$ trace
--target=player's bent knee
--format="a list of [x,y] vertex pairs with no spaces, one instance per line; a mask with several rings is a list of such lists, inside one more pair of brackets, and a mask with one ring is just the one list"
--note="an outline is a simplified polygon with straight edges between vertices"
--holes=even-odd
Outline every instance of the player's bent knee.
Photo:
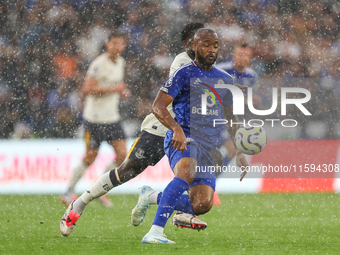
[[87,164],[89,165],[93,163],[95,160],[98,154],[98,149],[87,148],[86,151],[85,157],[84,157],[83,161]]
[[86,155],[83,160],[87,165],[90,165],[95,161],[97,154],[93,155]]
[[126,151],[125,153],[123,152],[124,153],[121,152],[119,153],[117,153],[117,158],[115,159],[119,162],[123,162],[127,155]]
[[200,215],[209,212],[213,205],[213,201],[207,200],[203,200],[205,201],[198,201],[192,204],[193,208],[194,211],[196,215]]
[[120,179],[122,182],[126,182],[140,174],[146,168],[144,168],[139,164],[129,159],[125,159],[123,163],[117,168],[119,175]]

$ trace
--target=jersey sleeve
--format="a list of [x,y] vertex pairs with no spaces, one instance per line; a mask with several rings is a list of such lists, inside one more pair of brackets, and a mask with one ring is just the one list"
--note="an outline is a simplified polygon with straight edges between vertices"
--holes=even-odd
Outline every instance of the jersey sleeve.
[[170,76],[164,84],[162,88],[160,90],[168,94],[174,98],[177,97],[177,96],[181,90],[184,84],[184,78],[182,74],[182,72],[176,72],[176,73]]

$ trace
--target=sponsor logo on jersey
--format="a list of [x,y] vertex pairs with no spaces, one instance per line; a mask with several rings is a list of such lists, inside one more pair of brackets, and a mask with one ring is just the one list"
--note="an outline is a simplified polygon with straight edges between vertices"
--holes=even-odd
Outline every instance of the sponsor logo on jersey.
[[202,82],[198,77],[197,80],[193,83],[196,84],[201,84]]

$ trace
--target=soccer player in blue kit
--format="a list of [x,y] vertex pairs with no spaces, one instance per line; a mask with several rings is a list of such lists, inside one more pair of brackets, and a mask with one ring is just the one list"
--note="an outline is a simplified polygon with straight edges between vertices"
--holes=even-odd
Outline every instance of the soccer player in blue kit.
[[256,80],[257,76],[256,72],[250,67],[250,63],[253,56],[253,51],[249,45],[245,43],[240,44],[235,46],[233,53],[233,57],[231,61],[222,62],[217,64],[216,67],[222,69],[232,76],[235,84],[245,85],[249,87],[253,86]]
[[[246,43],[240,43],[234,47],[233,52],[233,56],[231,61],[222,62],[217,64],[216,67],[222,69],[232,76],[235,84],[243,85],[248,87],[252,87],[255,83],[257,78],[257,74],[254,70],[250,68],[250,63],[253,56],[253,51],[251,47]],[[236,152],[232,142],[228,134],[221,133],[221,137],[222,145],[219,149],[224,157],[224,161],[223,165],[228,165],[230,161],[236,154]],[[244,101],[247,102],[247,100]]]
[[[158,94],[153,105],[153,112],[163,125],[169,129],[165,138],[164,144],[165,152],[169,159],[170,164],[175,176],[161,194],[159,204],[152,227],[142,240],[143,243],[165,243],[170,244],[175,242],[168,239],[163,232],[165,224],[175,209],[181,206],[181,211],[197,215],[207,213],[213,205],[213,196],[215,188],[215,171],[196,171],[207,166],[213,166],[210,150],[218,145],[220,134],[225,128],[221,125],[213,126],[214,119],[225,117],[229,121],[238,122],[237,116],[233,115],[233,98],[231,92],[226,88],[219,88],[225,84],[233,84],[233,79],[229,74],[213,66],[218,53],[219,43],[217,34],[213,30],[201,28],[196,32],[192,46],[196,54],[194,61],[179,68],[165,83]],[[215,94],[216,104],[209,104],[206,115],[201,115],[202,101],[202,95],[207,92]],[[243,153],[237,150],[237,165],[246,168],[248,164]],[[227,129],[233,141],[237,125],[227,125]],[[166,107],[172,102],[176,118],[172,118]],[[184,191],[188,191],[188,195],[183,195]]]

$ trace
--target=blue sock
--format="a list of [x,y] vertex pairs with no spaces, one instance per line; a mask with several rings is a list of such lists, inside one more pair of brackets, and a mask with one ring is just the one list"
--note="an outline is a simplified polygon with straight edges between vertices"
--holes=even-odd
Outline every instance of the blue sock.
[[157,204],[158,206],[162,197],[163,192],[160,192],[157,197]]
[[[192,205],[188,194],[182,194],[182,195],[179,200],[178,200],[176,205],[174,209],[178,211],[179,211],[192,214],[194,215],[196,213],[194,213]],[[159,204],[161,198],[163,193],[161,191],[158,195],[157,200],[157,204]]]
[[181,178],[177,177],[174,177],[174,178],[167,186],[163,192],[157,210],[153,223],[153,225],[158,225],[156,226],[164,227],[168,219],[172,214],[178,201],[181,197],[184,191],[188,190],[188,182],[187,182]]
[[196,214],[194,213],[192,205],[188,194],[183,194],[177,202],[176,207],[175,205],[175,210],[180,211],[185,213],[194,214],[192,215]]

